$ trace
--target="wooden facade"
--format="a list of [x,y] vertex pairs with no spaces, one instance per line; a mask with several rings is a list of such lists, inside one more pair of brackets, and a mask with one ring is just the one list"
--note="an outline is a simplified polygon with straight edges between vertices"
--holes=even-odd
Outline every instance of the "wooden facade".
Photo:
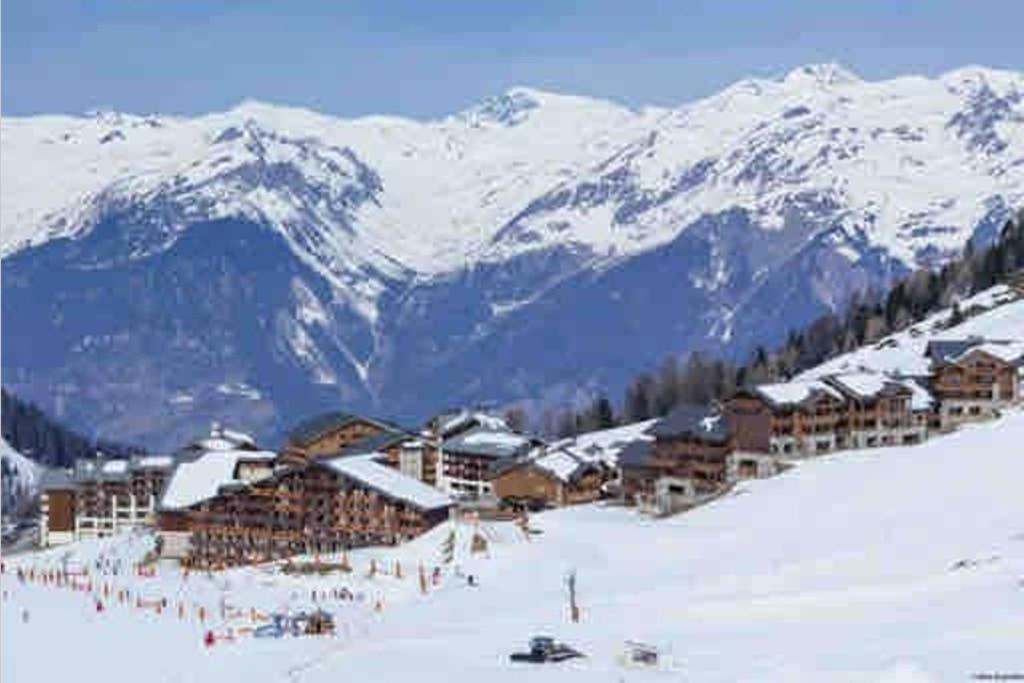
[[47,492],[47,498],[45,514],[47,529],[51,532],[73,532],[75,516],[75,492],[72,488],[65,489],[54,489]]
[[710,496],[724,489],[729,480],[730,455],[735,447],[735,440],[723,416],[709,413],[705,408],[694,406],[679,406],[649,431],[655,437],[653,442],[635,444],[624,452],[620,460],[622,471],[622,492],[625,499],[651,511],[666,513]]
[[597,500],[601,495],[601,487],[609,478],[604,468],[596,466],[583,468],[572,476],[560,477],[551,471],[531,462],[524,462],[502,470],[490,480],[494,495],[504,502],[527,503],[542,503],[548,506],[557,506],[577,504]]
[[329,553],[365,545],[395,544],[415,537],[447,518],[447,506],[423,509],[376,489],[331,468],[328,462],[315,461],[309,465],[287,468],[271,477],[243,486],[231,487],[185,511],[184,520],[191,537],[186,563],[203,567],[226,566],[265,561],[307,553]]
[[725,417],[738,449],[782,455],[805,455],[829,452],[841,447],[840,435],[845,417],[844,400],[829,391],[812,391],[806,400],[789,403],[781,403],[770,400],[756,389],[740,391],[725,404]]
[[336,415],[331,414],[314,419],[318,423],[300,427],[289,439],[282,454],[282,461],[289,464],[297,464],[320,457],[335,455],[344,449],[361,440],[385,431],[387,426],[373,419],[350,415]]
[[955,360],[937,362],[932,365],[931,390],[942,406],[943,422],[952,426],[963,421],[993,416],[1000,407],[1017,400],[1019,393],[1017,366],[981,349],[974,349]]

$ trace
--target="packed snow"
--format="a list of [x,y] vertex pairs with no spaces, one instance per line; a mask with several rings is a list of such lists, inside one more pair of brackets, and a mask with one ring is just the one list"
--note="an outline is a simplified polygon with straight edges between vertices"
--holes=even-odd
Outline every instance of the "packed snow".
[[[806,461],[776,478],[742,483],[730,495],[677,517],[653,520],[628,509],[596,504],[531,515],[528,535],[512,523],[448,522],[408,545],[350,552],[353,572],[310,577],[284,576],[272,565],[184,577],[172,564],[160,563],[155,577],[138,577],[124,569],[152,545],[149,537],[121,537],[5,559],[1,673],[5,681],[81,680],[136,681],[140,675],[162,681],[268,681],[399,680],[413,674],[420,680],[739,681],[960,681],[982,672],[1020,673],[1021,602],[1024,598],[1024,501],[1018,490],[1024,467],[1017,445],[1024,439],[1024,414],[1014,412],[996,422],[976,425],[918,446],[849,451]],[[256,639],[244,632],[253,608],[260,612],[308,609],[320,606],[332,611],[339,625],[336,637]],[[91,594],[16,580],[15,567],[76,567],[123,561],[120,576],[93,575]],[[584,652],[586,658],[553,665],[511,664],[507,657],[535,634],[549,634]],[[662,665],[652,670],[626,667],[620,655],[627,640],[649,643],[663,652]],[[102,582],[148,601],[166,596],[169,605],[161,614],[101,596]],[[581,622],[569,622],[565,581],[575,571]],[[419,565],[440,567],[438,583],[428,580],[424,595],[417,577]],[[452,564],[442,562],[449,531],[456,531]],[[229,627],[235,637],[204,648],[204,632],[226,637]],[[485,552],[472,554],[470,538],[477,533],[487,539]],[[353,592],[354,601],[334,598],[341,587]],[[195,614],[204,605],[208,619],[201,624]],[[370,578],[370,559],[379,570]]]

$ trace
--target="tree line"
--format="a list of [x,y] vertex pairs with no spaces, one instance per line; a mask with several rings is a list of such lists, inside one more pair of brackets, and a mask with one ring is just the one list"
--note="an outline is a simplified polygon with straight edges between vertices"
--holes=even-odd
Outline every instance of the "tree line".
[[[617,409],[604,393],[582,408],[545,411],[532,427],[547,436],[558,438],[662,416],[683,403],[706,405],[729,397],[740,387],[787,380],[802,371],[904,329],[942,309],[953,307],[948,326],[960,324],[968,313],[960,309],[961,299],[1006,281],[1024,266],[1024,209],[1005,223],[996,240],[982,249],[969,242],[961,254],[938,269],[920,268],[893,283],[887,292],[870,291],[856,294],[843,312],[828,312],[801,329],[790,331],[784,343],[772,350],[759,345],[744,363],[734,363],[700,352],[666,357],[653,371],[641,372],[628,384]],[[519,424],[527,422],[520,410],[511,416]]]
[[141,449],[110,441],[90,439],[62,425],[33,403],[22,400],[3,388],[0,392],[0,422],[3,438],[11,447],[35,461],[44,465],[58,467],[70,467],[76,459],[93,457],[99,452],[116,457],[127,457],[133,454],[141,453]]

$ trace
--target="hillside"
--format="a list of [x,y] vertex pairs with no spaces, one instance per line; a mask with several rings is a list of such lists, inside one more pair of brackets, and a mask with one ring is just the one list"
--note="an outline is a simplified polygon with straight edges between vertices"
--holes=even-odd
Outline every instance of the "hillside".
[[[423,681],[480,680],[535,680],[866,681],[960,681],[980,672],[1019,671],[1021,578],[1024,574],[1024,502],[1018,490],[1024,467],[1016,446],[1024,437],[1024,414],[1015,411],[999,421],[972,427],[918,446],[847,452],[808,461],[776,478],[742,484],[728,497],[672,519],[654,521],[627,509],[586,506],[534,515],[530,525],[542,532],[527,542],[512,525],[483,524],[490,540],[488,556],[468,557],[464,544],[472,528],[460,528],[456,563],[480,579],[474,588],[445,570],[442,584],[421,597],[413,575],[367,579],[361,571],[374,556],[383,568],[399,557],[407,568],[439,557],[445,526],[404,548],[354,551],[351,558],[359,573],[340,578],[290,579],[255,569],[234,570],[211,580],[197,573],[186,580],[166,566],[155,579],[125,577],[116,581],[148,598],[171,594],[171,607],[162,616],[112,604],[100,614],[84,595],[16,583],[11,560],[1,582],[11,595],[1,614],[4,652],[0,673],[12,680],[102,679],[117,683],[134,679],[160,661],[160,680],[330,681],[341,675],[397,681],[413,669]],[[241,640],[204,649],[200,641],[207,626],[223,633],[225,625],[215,615],[207,625],[174,616],[174,600],[206,605],[213,616],[220,598],[241,609],[307,606],[310,587],[333,589],[342,584],[366,595],[366,603],[326,602],[344,624],[336,640]],[[549,633],[583,650],[588,658],[556,666],[511,665],[506,658],[535,633]],[[670,671],[627,670],[616,660],[625,640],[642,640],[671,653]],[[140,557],[147,541],[128,538],[77,545],[70,558]],[[567,623],[564,580],[570,568],[577,571],[582,622]],[[18,559],[23,565],[61,562],[65,549]],[[64,643],[61,657],[46,656],[53,641]],[[382,596],[383,610],[375,613],[369,605]],[[21,622],[21,609],[29,609],[29,623]]]
[[710,348],[733,358],[782,340],[788,331],[844,304],[853,292],[882,287],[914,266],[943,263],[970,239],[988,242],[1024,197],[1024,75],[972,66],[935,77],[866,81],[837,65],[805,66],[773,79],[745,79],[706,99],[669,108],[626,109],[610,102],[519,88],[438,120],[418,121],[380,116],[349,120],[255,102],[195,118],[103,112],[85,116],[4,117],[0,213],[3,261],[4,382],[75,428],[166,448],[182,442],[216,416],[265,437],[276,436],[303,415],[338,406],[418,422],[443,395],[450,404],[530,398],[557,404],[597,388],[616,394],[634,373],[671,353]]
[[875,343],[850,353],[841,355],[803,373],[800,377],[818,377],[833,373],[865,370],[877,372],[923,376],[928,372],[928,360],[924,354],[928,342],[976,336],[995,339],[1024,340],[1024,300],[1019,292],[1005,285],[999,285],[958,302],[957,309],[969,316],[958,324],[951,324],[954,308],[947,308],[900,332],[886,337]]
[[5,519],[15,516],[22,510],[24,506],[32,501],[37,492],[42,469],[39,465],[12,448],[4,439],[0,438],[0,487],[0,510]]

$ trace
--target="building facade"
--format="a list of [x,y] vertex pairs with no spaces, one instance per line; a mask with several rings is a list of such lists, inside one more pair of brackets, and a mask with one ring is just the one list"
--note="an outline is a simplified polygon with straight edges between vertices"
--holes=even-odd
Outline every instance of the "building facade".
[[729,457],[735,446],[733,437],[723,416],[700,406],[683,405],[676,408],[649,430],[655,440],[637,442],[625,450],[620,457],[622,476],[622,492],[624,499],[639,506],[642,510],[657,514],[667,514],[698,503],[722,491],[729,484]]
[[298,554],[331,553],[358,546],[399,543],[411,539],[448,518],[451,499],[421,482],[408,477],[379,461],[377,455],[315,459],[305,464],[277,466],[271,474],[248,482],[237,479],[237,465],[232,480],[218,484],[211,494],[178,509],[168,506],[167,528],[184,531],[190,539],[183,560],[192,566],[209,567],[230,566],[290,557]]
[[141,456],[128,459],[79,459],[71,470],[54,472],[46,477],[42,483],[40,498],[40,546],[47,547],[81,539],[111,536],[139,526],[153,523],[158,499],[175,462],[171,456]]
[[956,340],[934,341],[928,345],[926,353],[931,363],[931,391],[939,402],[942,428],[952,428],[965,422],[995,417],[1005,407],[1020,399],[1020,370],[1024,362],[1024,343],[1001,340],[986,340],[979,337]]

